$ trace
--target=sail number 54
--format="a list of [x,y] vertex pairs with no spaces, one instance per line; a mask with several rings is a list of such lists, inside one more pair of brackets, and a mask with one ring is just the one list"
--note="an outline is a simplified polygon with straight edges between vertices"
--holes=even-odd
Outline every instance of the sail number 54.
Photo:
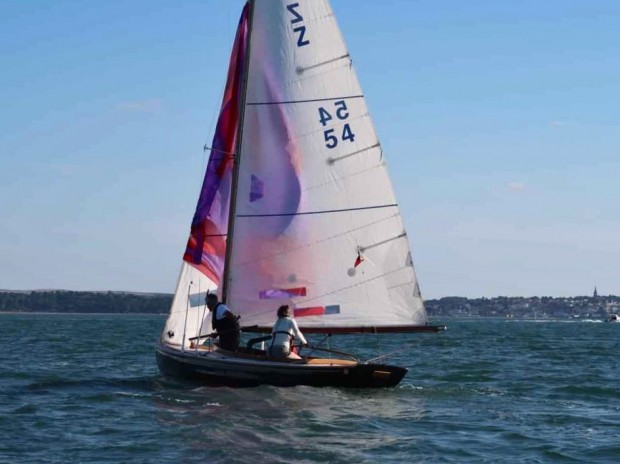
[[[340,120],[345,120],[349,117],[349,113],[346,104],[344,100],[334,101],[334,108],[331,114],[325,107],[319,107],[318,111],[319,113],[319,122],[325,127],[333,118],[332,113],[334,113],[336,118]],[[336,129],[333,128],[329,129],[325,129],[323,132],[326,147],[332,149],[338,145],[339,139],[336,133],[335,134]],[[347,122],[342,128],[340,140],[354,142],[355,138],[355,134],[352,131],[350,126]]]

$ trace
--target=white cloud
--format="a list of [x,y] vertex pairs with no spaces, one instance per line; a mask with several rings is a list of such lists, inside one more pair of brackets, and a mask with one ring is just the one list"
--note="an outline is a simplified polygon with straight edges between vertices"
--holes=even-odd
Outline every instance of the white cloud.
[[116,104],[116,109],[122,111],[147,112],[155,112],[161,110],[161,101],[156,99],[152,99],[150,100],[128,101],[120,102]]
[[549,126],[554,127],[580,126],[584,124],[583,123],[578,121],[572,120],[553,120],[549,122]]
[[517,182],[510,182],[506,185],[509,190],[514,191],[520,191],[525,189],[525,185],[523,183]]
[[549,125],[555,127],[560,127],[565,126],[570,123],[567,122],[569,121],[558,120],[554,120],[550,122]]

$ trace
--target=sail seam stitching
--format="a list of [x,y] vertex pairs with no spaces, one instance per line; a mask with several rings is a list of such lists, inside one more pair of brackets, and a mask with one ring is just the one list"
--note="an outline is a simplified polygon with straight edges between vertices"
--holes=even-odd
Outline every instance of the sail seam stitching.
[[371,222],[355,228],[346,230],[344,232],[333,235],[299,246],[281,252],[264,255],[252,260],[243,261],[239,263],[240,266],[244,266],[252,263],[282,256],[315,246],[315,245],[327,242],[341,237],[353,232],[365,229],[389,220],[400,217],[398,213],[379,220]]
[[270,102],[252,102],[246,103],[246,106],[274,105],[287,104],[306,103],[326,101],[345,99],[365,98],[363,95],[354,95],[350,96],[344,96],[324,98],[303,100],[278,101]]
[[397,204],[389,204],[385,205],[381,205],[364,207],[351,208],[332,210],[313,211],[303,212],[287,213],[265,214],[249,214],[235,215],[239,218],[246,217],[276,217],[293,216],[306,215],[323,214],[344,212],[357,211],[386,208],[393,207],[397,207]]
[[382,274],[357,283],[334,290],[318,295],[314,296],[310,298],[302,299],[295,303],[299,305],[305,304],[311,301],[319,300],[324,297],[330,295],[344,291],[376,280],[402,271],[407,269],[410,267],[406,266],[404,267],[400,267]]

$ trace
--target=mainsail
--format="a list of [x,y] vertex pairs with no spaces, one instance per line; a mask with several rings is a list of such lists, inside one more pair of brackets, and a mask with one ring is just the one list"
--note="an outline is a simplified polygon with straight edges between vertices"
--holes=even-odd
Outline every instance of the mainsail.
[[[265,327],[272,325],[278,305],[290,304],[302,330],[333,331],[394,330],[426,325],[427,318],[417,282],[406,233],[390,181],[383,154],[345,43],[327,0],[256,0],[248,2],[241,19],[233,52],[227,88],[246,93],[225,95],[215,140],[223,129],[227,98],[244,104],[236,118],[243,122],[225,144],[214,143],[184,263],[167,328],[177,342],[197,334],[204,318],[203,293],[216,287],[232,310],[242,316],[242,325]],[[227,205],[233,180],[235,197],[231,199],[232,235],[226,227]],[[214,200],[205,201],[205,192],[216,192]],[[222,269],[224,249],[228,254],[226,269]],[[247,82],[244,89],[234,81]]]

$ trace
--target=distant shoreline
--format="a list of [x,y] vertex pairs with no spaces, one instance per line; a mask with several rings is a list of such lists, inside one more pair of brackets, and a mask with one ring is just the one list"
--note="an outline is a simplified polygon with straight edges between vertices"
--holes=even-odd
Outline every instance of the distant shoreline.
[[14,313],[58,313],[81,314],[168,314],[174,296],[170,294],[137,293],[127,292],[78,292],[61,290],[39,291],[26,291],[14,292],[3,290],[0,294],[0,311]]
[[129,313],[107,312],[60,312],[38,311],[0,311],[0,314],[26,314],[30,315],[34,314],[51,315],[81,315],[85,316],[92,315],[119,315],[123,316],[138,315],[165,316],[169,313]]
[[[446,315],[444,316],[430,316],[430,320],[458,320],[467,321],[486,320],[509,321],[532,322],[565,322],[569,321],[580,322],[605,322],[605,319],[594,317],[566,318],[558,317],[539,317],[535,318],[531,317],[489,316],[465,315]],[[157,316],[159,317],[168,316],[168,313],[126,313],[104,312],[94,312],[90,313],[78,312],[56,312],[34,311],[0,311],[0,315],[53,315],[66,316],[70,315],[87,316],[118,315],[123,316]]]
[[[454,318],[466,318],[495,317],[520,320],[591,319],[606,319],[612,314],[620,314],[620,296],[612,295],[600,295],[595,291],[592,296],[558,297],[504,297],[483,298],[449,297],[425,300],[426,312],[430,318],[439,319],[447,317]],[[55,290],[18,291],[0,290],[0,313],[13,314],[145,314],[161,315],[169,314],[173,298],[172,294],[101,291],[94,292]]]

